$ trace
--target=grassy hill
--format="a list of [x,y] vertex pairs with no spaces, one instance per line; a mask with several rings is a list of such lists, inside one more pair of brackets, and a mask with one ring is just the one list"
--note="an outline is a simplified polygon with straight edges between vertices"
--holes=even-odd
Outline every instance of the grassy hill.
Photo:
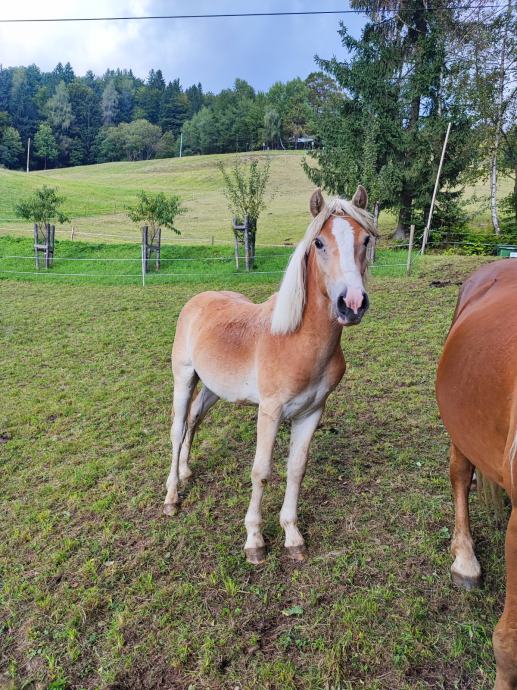
[[[56,186],[67,199],[66,209],[79,232],[104,233],[115,236],[107,239],[139,239],[139,229],[127,219],[125,208],[134,201],[139,190],[180,194],[189,212],[177,223],[182,232],[182,240],[211,242],[212,234],[216,240],[232,241],[230,225],[231,220],[222,191],[222,180],[216,164],[222,159],[229,165],[233,162],[234,155],[212,155],[127,163],[113,163],[37,172],[29,174],[0,170],[0,234],[26,232],[27,225],[15,220],[14,207],[18,200],[43,184]],[[308,202],[313,186],[307,179],[300,165],[302,156],[293,152],[275,153],[271,157],[271,187],[275,197],[259,223],[260,242],[268,244],[296,240],[307,225],[308,213]],[[88,240],[88,235],[78,236]]]
[[[134,162],[123,162],[35,172],[28,174],[0,169],[0,235],[10,234],[27,235],[31,227],[15,218],[14,207],[19,200],[43,184],[54,186],[67,198],[66,209],[77,229],[79,240],[101,241],[101,234],[105,241],[139,240],[139,230],[127,219],[125,208],[134,201],[139,190],[174,192],[183,198],[188,211],[178,224],[183,233],[180,241],[190,243],[197,241],[207,244],[214,238],[215,243],[231,242],[230,216],[222,192],[221,176],[216,165],[221,160],[230,165],[234,158],[234,154],[226,154]],[[259,223],[259,244],[272,244],[295,241],[300,237],[308,222],[308,200],[313,188],[301,168],[303,152],[271,152],[271,188],[275,196]],[[490,221],[486,207],[472,221],[473,227],[482,227]],[[393,227],[394,217],[384,213],[381,217],[381,229],[387,232]],[[487,196],[487,188],[482,184],[468,191],[468,195]],[[69,227],[58,231],[58,237],[63,237],[70,232]],[[502,186],[501,193],[506,194],[510,184],[509,180]],[[474,215],[478,206],[472,204],[471,209]]]

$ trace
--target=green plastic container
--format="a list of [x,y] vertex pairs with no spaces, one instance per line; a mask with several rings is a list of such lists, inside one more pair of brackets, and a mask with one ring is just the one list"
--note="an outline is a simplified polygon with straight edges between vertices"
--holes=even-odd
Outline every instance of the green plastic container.
[[517,245],[497,245],[497,256],[517,258]]

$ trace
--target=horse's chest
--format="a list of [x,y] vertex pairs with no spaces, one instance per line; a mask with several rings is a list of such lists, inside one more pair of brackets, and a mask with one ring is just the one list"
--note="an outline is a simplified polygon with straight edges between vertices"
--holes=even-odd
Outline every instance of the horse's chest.
[[304,413],[308,412],[321,407],[324,403],[327,396],[334,386],[325,376],[318,381],[312,383],[300,393],[284,404],[283,409],[283,414],[284,418],[292,418]]

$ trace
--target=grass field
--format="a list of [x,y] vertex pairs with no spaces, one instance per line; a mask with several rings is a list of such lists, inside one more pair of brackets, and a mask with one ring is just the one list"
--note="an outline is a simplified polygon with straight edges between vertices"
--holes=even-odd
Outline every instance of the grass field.
[[[140,240],[139,229],[130,223],[125,212],[126,207],[134,202],[139,189],[180,194],[189,212],[177,221],[183,237],[179,240],[170,233],[170,239],[175,243],[199,241],[207,245],[213,236],[216,243],[231,243],[233,239],[230,226],[231,220],[222,191],[221,175],[215,164],[221,160],[231,166],[235,155],[226,154],[126,163],[112,163],[46,171],[27,174],[0,169],[0,234],[28,234],[31,229],[27,224],[16,220],[14,212],[15,204],[43,184],[54,186],[67,198],[66,209],[78,231],[80,239],[92,241]],[[296,241],[306,228],[308,220],[308,201],[313,187],[301,168],[302,152],[271,152],[271,188],[275,197],[259,220],[258,243],[273,244]],[[488,227],[489,219],[488,208],[476,203],[471,206],[473,227]],[[388,214],[381,214],[380,225],[383,232],[388,233],[395,225],[395,218]],[[467,195],[487,196],[487,186],[480,182],[476,187],[468,190]],[[502,180],[500,192],[502,197],[510,191],[510,180]],[[69,236],[70,230],[57,227],[57,237]]]
[[[466,594],[451,585],[449,547],[453,518],[447,470],[447,441],[433,397],[434,370],[455,304],[458,283],[481,259],[470,257],[425,257],[410,279],[372,276],[369,289],[373,307],[361,325],[342,333],[348,371],[332,397],[313,443],[300,503],[300,518],[311,556],[303,566],[285,560],[278,517],[284,488],[288,427],[281,427],[275,452],[275,471],[265,496],[264,515],[269,552],[266,564],[256,569],[245,562],[242,551],[255,433],[255,410],[219,403],[203,424],[193,448],[194,477],[176,518],[160,516],[169,461],[170,351],[176,319],[183,302],[208,284],[132,286],[70,285],[60,290],[56,283],[0,281],[0,379],[3,383],[0,416],[0,463],[3,501],[0,521],[0,687],[45,689],[346,690],[492,689],[495,678],[490,636],[502,608],[504,580],[503,536],[474,495],[473,528],[485,579],[483,590]],[[242,278],[232,286],[259,301],[273,290],[272,281]],[[228,287],[223,275],[208,286]]]

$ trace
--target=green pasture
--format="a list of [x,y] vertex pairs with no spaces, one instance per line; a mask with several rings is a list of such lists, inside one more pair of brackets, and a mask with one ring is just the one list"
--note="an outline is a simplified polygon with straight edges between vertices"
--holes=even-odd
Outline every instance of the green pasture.
[[[125,285],[123,284],[141,284],[141,247],[136,244],[98,244],[65,240],[57,240],[53,266],[46,270],[41,259],[40,269],[36,270],[34,256],[33,241],[27,238],[5,236],[0,238],[0,279],[45,282]],[[145,277],[146,285],[207,281],[218,279],[228,280],[230,287],[236,280],[250,283],[265,282],[278,283],[294,247],[257,247],[254,271],[246,274],[243,259],[237,271],[233,247],[188,245],[177,245],[165,245],[161,252],[161,266],[158,272],[152,264],[151,271]],[[404,275],[407,261],[407,249],[382,248],[377,251],[375,264],[369,272],[377,276]],[[413,265],[418,266],[419,257],[415,252]]]
[[[300,520],[310,554],[306,564],[286,560],[278,518],[285,482],[285,461],[289,440],[287,424],[281,427],[275,451],[274,473],[264,499],[264,530],[268,543],[267,563],[256,569],[243,559],[244,518],[250,494],[250,472],[255,443],[255,409],[219,403],[203,423],[193,447],[193,478],[177,516],[167,519],[160,515],[170,458],[169,433],[172,384],[168,361],[178,313],[186,300],[201,289],[230,287],[225,268],[201,280],[149,285],[144,292],[137,284],[103,285],[52,278],[0,281],[0,378],[3,387],[0,414],[0,466],[2,489],[0,520],[0,688],[52,690],[339,690],[491,690],[495,679],[490,635],[502,609],[504,586],[504,536],[474,494],[472,501],[473,530],[484,575],[484,589],[468,593],[454,588],[449,576],[453,511],[448,477],[447,440],[432,394],[436,365],[455,305],[459,283],[483,258],[423,257],[411,277],[372,275],[369,286],[372,307],[361,325],[343,331],[342,343],[348,365],[345,377],[331,397],[314,441],[300,500]],[[231,286],[259,302],[275,290],[275,280],[258,275],[233,277]],[[130,247],[91,248],[62,243],[59,249],[115,257]],[[30,244],[3,240],[0,253],[30,253]]]
[[[232,243],[231,219],[222,190],[222,179],[216,163],[221,160],[231,166],[235,156],[230,154],[131,162],[122,162],[25,173],[0,169],[0,234],[30,235],[31,229],[29,225],[16,219],[14,209],[17,202],[43,184],[56,187],[68,199],[65,208],[78,232],[77,237],[84,241],[139,241],[140,230],[128,220],[124,209],[135,201],[138,190],[180,194],[189,213],[177,220],[183,235],[179,240],[170,232],[170,242],[210,244],[213,238],[215,243]],[[302,152],[268,152],[271,157],[271,190],[275,196],[259,220],[258,244],[282,244],[286,242],[296,242],[303,233],[309,221],[308,202],[313,187],[301,168]],[[480,183],[466,191],[466,197],[479,199],[470,203],[471,224],[473,228],[485,230],[490,226],[487,202],[488,188],[486,184]],[[384,212],[379,220],[382,233],[389,233],[395,225],[395,217]],[[501,197],[509,193],[511,180],[502,180],[500,187]],[[69,237],[70,226],[58,227],[56,231],[59,238]]]

